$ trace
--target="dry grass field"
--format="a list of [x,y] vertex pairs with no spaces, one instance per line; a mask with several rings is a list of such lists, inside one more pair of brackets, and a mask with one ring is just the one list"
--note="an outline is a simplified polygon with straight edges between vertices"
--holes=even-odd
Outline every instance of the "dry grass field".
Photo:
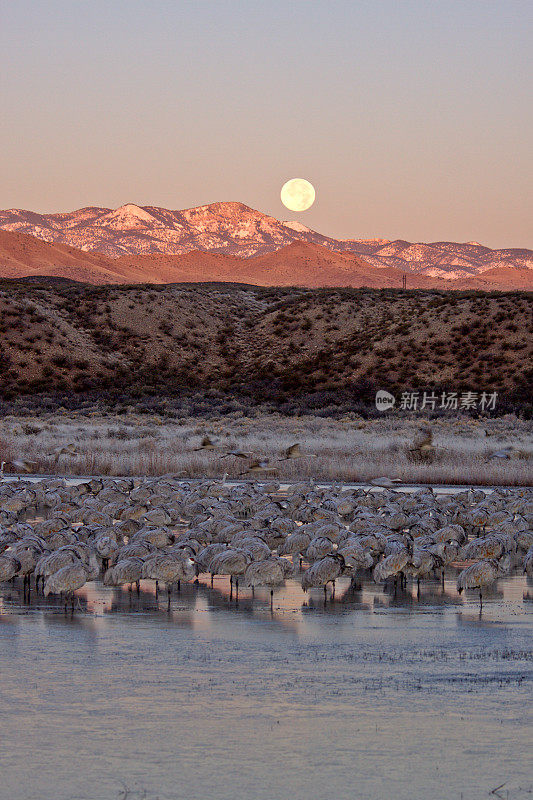
[[[253,457],[269,459],[281,478],[315,477],[329,480],[362,481],[385,475],[407,481],[522,485],[532,481],[531,408],[533,321],[531,294],[347,289],[264,288],[232,284],[94,287],[82,284],[29,280],[0,283],[0,460],[27,458],[38,473],[137,475],[171,473],[189,477],[243,474]],[[386,389],[398,396],[407,390],[498,391],[498,416],[437,417],[431,420],[435,449],[430,460],[418,460],[408,451],[421,420],[400,413],[380,419],[374,405],[375,389]],[[307,457],[280,461],[284,449],[299,441]],[[217,439],[214,451],[197,450],[205,433]],[[222,455],[235,448],[254,455],[246,459]],[[494,458],[494,452],[510,447],[509,458]]]
[[[64,411],[29,417],[5,416],[0,427],[0,459],[23,458],[33,460],[32,470],[37,473],[53,474],[158,475],[170,473],[185,477],[223,476],[226,471],[232,479],[245,471],[252,458],[222,457],[229,450],[241,450],[269,460],[280,478],[292,480],[309,477],[335,481],[365,481],[382,476],[423,483],[529,485],[533,484],[533,422],[518,419],[513,415],[480,421],[467,417],[435,419],[431,423],[435,452],[428,462],[414,458],[409,449],[420,428],[421,420],[396,418],[366,420],[353,413],[337,420],[311,416],[287,417],[277,414],[242,417],[238,413],[202,420],[190,418],[169,419],[159,415],[80,413]],[[282,461],[283,451],[296,442],[301,443],[303,458]],[[206,434],[215,442],[215,450],[197,450]],[[509,458],[495,458],[492,454],[509,447]],[[58,454],[57,449],[67,447],[74,451]]]

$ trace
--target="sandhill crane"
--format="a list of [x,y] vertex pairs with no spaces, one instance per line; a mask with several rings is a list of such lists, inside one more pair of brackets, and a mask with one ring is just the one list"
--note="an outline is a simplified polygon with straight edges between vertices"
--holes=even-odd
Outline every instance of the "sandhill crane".
[[19,574],[21,567],[21,563],[16,557],[12,556],[7,553],[0,554],[0,583],[9,581],[13,581],[17,574]]
[[[227,485],[217,480],[183,481],[168,476],[131,481],[92,479],[70,487],[62,478],[46,479],[32,487],[5,482],[0,489],[0,580],[23,576],[25,593],[32,571],[37,582],[51,577],[67,566],[87,566],[93,555],[101,564],[107,585],[136,584],[143,575],[154,574],[156,582],[164,576],[149,572],[158,568],[191,574],[190,558],[195,562],[195,570],[230,575],[231,595],[247,569],[249,577],[268,568],[277,579],[292,569],[291,561],[283,555],[306,556],[310,563],[327,562],[334,573],[343,558],[343,571],[354,577],[358,570],[374,568],[375,579],[407,573],[419,580],[434,569],[442,569],[462,556],[497,564],[498,574],[502,574],[502,557],[524,558],[524,568],[529,575],[533,570],[531,519],[533,504],[526,489],[494,490],[489,494],[470,490],[451,497],[437,496],[425,488],[408,496],[388,490],[370,493],[339,486],[317,486],[311,481],[293,485],[280,497],[278,481]],[[267,459],[250,464],[250,475],[276,469]],[[299,446],[292,445],[286,459],[303,457]],[[313,580],[313,571],[307,573],[306,584]]]
[[42,550],[36,543],[32,544],[26,540],[23,540],[14,545],[10,553],[20,562],[20,568],[18,574],[23,577],[23,583],[24,593],[30,593],[30,587],[31,575],[42,552]]
[[173,554],[162,554],[153,556],[145,562],[142,568],[142,577],[164,582],[167,586],[168,604],[168,610],[170,610],[170,602],[172,585],[176,584],[179,592],[180,590],[181,580],[191,580],[194,576],[194,562],[189,557],[185,560],[175,553]]
[[533,531],[528,531],[524,530],[519,532],[515,535],[515,542],[517,549],[527,552],[533,545]]
[[324,600],[327,601],[327,584],[332,582],[332,597],[334,597],[335,591],[335,581],[343,572],[345,568],[345,563],[343,557],[339,554],[333,554],[321,559],[312,564],[303,574],[301,583],[304,593],[310,588],[323,588],[324,592]]
[[439,556],[429,550],[423,549],[415,549],[409,562],[404,569],[409,575],[417,579],[417,593],[420,594],[420,579],[428,576],[438,568],[442,568],[442,583],[444,587],[444,566],[442,561]]
[[497,560],[493,559],[490,560],[481,560],[465,568],[459,575],[457,579],[457,589],[459,594],[466,589],[479,588],[480,608],[481,612],[483,603],[482,591],[483,587],[492,585],[503,573]]
[[118,556],[120,549],[116,541],[112,536],[106,535],[102,535],[95,540],[94,545],[97,555],[102,561],[102,568],[104,572],[108,569],[110,560]]
[[433,433],[431,429],[428,425],[424,425],[419,430],[416,435],[412,445],[409,449],[409,454],[418,460],[430,461],[434,458],[436,451],[433,442]]
[[218,443],[216,440],[212,440],[209,436],[205,435],[202,439],[199,447],[193,449],[196,452],[206,450],[212,450],[216,449]]
[[364,549],[370,549],[371,552],[376,553],[383,553],[387,545],[387,537],[382,533],[378,531],[376,531],[359,536],[359,542]]
[[321,559],[330,554],[333,554],[334,550],[333,542],[328,537],[314,537],[311,541],[305,553],[306,560],[310,563]]
[[84,564],[80,561],[63,567],[48,577],[44,587],[44,595],[55,594],[65,594],[65,612],[67,608],[69,597],[71,601],[71,608],[74,609],[74,594],[77,589],[82,588],[87,581],[96,578],[99,572],[99,568],[94,556],[89,565]]
[[59,446],[54,449],[49,455],[49,457],[53,457],[53,465],[57,466],[62,455],[65,455],[74,457],[80,455],[74,443],[70,443],[64,446]]
[[404,548],[387,556],[377,563],[373,571],[373,578],[376,583],[382,582],[392,576],[399,576],[402,584],[404,579],[404,572],[411,559],[411,554],[408,548]]
[[255,586],[266,586],[270,588],[271,609],[273,602],[273,588],[281,585],[284,581],[284,574],[280,560],[273,558],[269,558],[264,560],[250,564],[246,569],[243,580],[246,586],[251,586],[254,593]]
[[245,537],[239,541],[238,547],[249,555],[252,561],[257,562],[267,559],[271,557],[271,550],[267,543],[262,539],[258,537]]
[[372,568],[374,564],[374,560],[370,552],[364,549],[358,541],[350,539],[348,539],[339,548],[337,552],[343,557],[347,566],[356,568],[357,569],[367,569]]
[[104,576],[104,585],[111,586],[115,586],[129,584],[129,591],[131,596],[133,583],[137,584],[137,593],[139,593],[141,576],[142,576],[143,560],[137,556],[131,556],[123,558],[121,552],[121,558],[115,565],[107,570]]
[[230,576],[230,600],[232,599],[233,593],[233,579],[235,576],[236,599],[238,599],[239,576],[243,575],[251,559],[249,555],[243,551],[234,549],[226,549],[212,559],[211,564],[211,571],[215,574],[225,574]]
[[401,479],[397,478],[391,478],[386,476],[382,476],[372,479],[370,482],[371,485],[383,488],[391,488],[398,484],[402,483]]
[[154,546],[147,542],[133,542],[122,547],[118,555],[120,560],[136,557],[142,560],[151,554],[155,550]]
[[39,578],[42,578],[43,586],[46,579],[66,566],[79,563],[80,559],[74,551],[68,548],[60,548],[53,552],[42,556],[37,562],[34,569],[35,583],[37,590]]
[[453,540],[459,543],[466,542],[467,538],[464,528],[460,525],[454,523],[445,526],[432,533],[432,537],[435,542],[443,542]]
[[301,445],[299,443],[295,443],[284,450],[283,455],[281,459],[278,460],[282,461],[289,460],[301,458],[317,458],[316,454],[311,454],[303,453],[301,449]]
[[258,459],[253,461],[247,468],[244,472],[240,473],[240,475],[254,474],[273,475],[277,474],[277,468],[270,463],[269,459]]
[[234,450],[230,450],[220,455],[220,458],[226,458],[231,456],[237,458],[241,459],[245,459],[252,458],[254,454],[250,451]]
[[211,575],[211,585],[213,585],[213,578],[215,573],[212,570],[211,566],[213,559],[228,548],[226,544],[221,542],[216,542],[208,545],[197,554],[194,559],[196,566],[196,576],[204,572],[209,572]]
[[278,555],[286,555],[299,556],[299,567],[302,568],[302,558],[310,544],[311,540],[310,534],[302,531],[298,531],[289,535],[277,549]]
[[502,542],[494,536],[490,535],[478,538],[465,545],[462,550],[462,555],[464,559],[484,559],[499,558],[505,552],[505,548]]
[[443,566],[447,566],[458,559],[460,551],[460,546],[458,542],[451,540],[447,542],[441,542],[431,543],[424,548],[438,557],[442,562]]
[[524,572],[531,577],[533,577],[533,544],[526,554],[524,561]]
[[143,528],[136,534],[131,543],[132,545],[137,544],[143,544],[157,548],[167,547],[175,542],[175,535],[169,530],[165,528]]
[[275,555],[271,557],[278,562],[282,571],[284,578],[292,577],[294,574],[294,565],[288,559]]
[[19,472],[31,473],[34,471],[33,469],[37,462],[27,459],[15,459],[13,460],[2,461],[0,464],[0,478],[1,480],[4,476],[5,465],[9,465],[14,468],[14,472]]

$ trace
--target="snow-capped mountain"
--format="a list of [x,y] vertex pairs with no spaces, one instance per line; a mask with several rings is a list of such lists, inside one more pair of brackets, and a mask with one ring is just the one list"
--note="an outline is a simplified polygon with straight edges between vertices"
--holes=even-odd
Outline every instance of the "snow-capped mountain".
[[181,254],[192,250],[219,251],[245,257],[275,250],[301,238],[314,242],[333,241],[312,231],[296,231],[274,218],[236,202],[213,203],[213,204],[177,211],[148,206],[142,207],[129,203],[114,210],[105,208],[86,208],[66,214],[40,214],[16,209],[0,212],[0,228],[12,232],[31,234],[48,242],[58,242],[88,251],[92,251],[115,257],[124,255],[161,253],[167,255]]
[[340,252],[350,252],[361,256],[374,267],[392,267],[433,277],[460,279],[500,267],[533,268],[533,251],[522,249],[493,250],[475,242],[461,243],[448,242],[412,243],[403,240],[371,239],[337,240],[314,231],[297,221],[280,221],[238,202],[221,202],[178,211],[128,203],[116,209],[89,207],[66,213],[42,214],[18,209],[0,210],[0,229],[12,232],[29,234],[46,242],[60,244],[112,257],[155,254],[177,255],[195,250],[216,252],[247,257],[263,254],[282,248],[295,241],[309,242]]

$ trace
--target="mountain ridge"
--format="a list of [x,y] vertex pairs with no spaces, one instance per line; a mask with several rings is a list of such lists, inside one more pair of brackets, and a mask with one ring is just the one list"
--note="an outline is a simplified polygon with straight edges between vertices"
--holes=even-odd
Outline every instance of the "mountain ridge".
[[335,287],[403,288],[404,278],[409,289],[439,289],[524,290],[533,289],[533,270],[509,266],[497,267],[480,274],[454,280],[412,272],[408,273],[394,266],[377,267],[352,252],[338,252],[312,242],[296,240],[278,249],[246,258],[218,251],[191,250],[177,255],[154,254],[128,255],[114,258],[94,252],[83,251],[57,242],[48,243],[30,235],[0,230],[0,278],[52,277],[94,284],[158,284],[214,282],[243,283],[259,286],[300,286],[310,288]]
[[434,278],[465,279],[499,267],[525,269],[533,269],[533,251],[523,248],[505,248],[494,250],[478,243],[436,242],[425,243],[383,239],[335,239],[321,234],[296,221],[281,221],[237,201],[213,203],[180,210],[172,210],[154,206],[142,206],[129,202],[115,209],[93,206],[88,206],[74,211],[46,214],[18,209],[0,210],[0,229],[11,233],[28,234],[46,242],[65,245],[90,253],[96,253],[113,258],[162,254],[168,256],[176,256],[196,250],[248,258],[279,250],[294,241],[309,242],[339,253],[352,253],[376,268],[393,268]]

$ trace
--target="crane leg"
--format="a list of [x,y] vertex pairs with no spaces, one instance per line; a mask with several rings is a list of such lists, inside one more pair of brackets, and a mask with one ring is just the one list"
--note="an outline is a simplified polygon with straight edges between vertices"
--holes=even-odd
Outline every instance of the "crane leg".
[[237,576],[235,584],[236,588],[236,602],[238,602],[239,584],[239,580]]
[[177,588],[178,594],[181,590],[181,584],[179,579],[177,582]]
[[273,609],[273,589],[271,589],[270,592],[270,600],[271,612]]
[[233,579],[231,574],[230,577],[230,602],[233,598]]
[[480,612],[481,612],[483,605],[482,591],[480,589],[480,595],[479,593],[480,601]]
[[139,579],[136,583],[136,588],[138,598],[140,595],[140,581]]
[[167,610],[170,611],[171,603],[171,586],[169,583],[167,586]]

